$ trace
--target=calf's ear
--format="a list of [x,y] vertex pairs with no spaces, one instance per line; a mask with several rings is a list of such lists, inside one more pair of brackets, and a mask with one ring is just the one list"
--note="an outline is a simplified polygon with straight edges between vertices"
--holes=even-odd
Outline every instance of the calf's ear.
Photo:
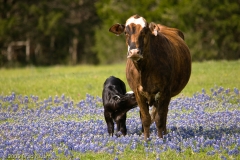
[[116,101],[120,100],[120,96],[116,95],[115,94],[112,98]]
[[158,28],[157,24],[153,22],[150,22],[149,24],[149,28],[152,34],[156,36],[157,36],[158,32],[160,29],[161,28]]
[[119,24],[114,24],[114,25],[110,27],[109,31],[117,35],[118,37],[122,32],[123,34],[124,28],[125,30],[125,25]]

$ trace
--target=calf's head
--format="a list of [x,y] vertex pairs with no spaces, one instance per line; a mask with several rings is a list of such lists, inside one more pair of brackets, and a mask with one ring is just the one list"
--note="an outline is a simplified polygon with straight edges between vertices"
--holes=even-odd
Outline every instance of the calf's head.
[[136,95],[132,92],[128,92],[124,95],[120,95],[122,96],[117,95],[113,96],[113,100],[114,99],[116,104],[119,106],[118,110],[125,110],[126,112],[131,109],[135,107],[136,107],[137,103],[135,96]]
[[143,58],[143,51],[147,45],[148,41],[148,37],[151,35],[157,36],[157,32],[159,28],[157,26],[154,22],[152,22],[148,24],[146,20],[138,15],[134,15],[127,20],[125,25],[121,24],[115,24],[108,30],[111,32],[117,35],[119,35],[123,33],[125,33],[126,39],[126,43],[128,47],[127,59],[128,58],[130,58],[135,61],[138,61]]

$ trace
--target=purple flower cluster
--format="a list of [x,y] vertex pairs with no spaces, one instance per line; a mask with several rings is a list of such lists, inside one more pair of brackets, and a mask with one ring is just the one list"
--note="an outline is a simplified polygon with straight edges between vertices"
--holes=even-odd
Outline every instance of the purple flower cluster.
[[47,156],[54,159],[64,156],[79,159],[78,157],[74,157],[75,153],[85,153],[89,151],[98,153],[102,152],[116,155],[114,159],[118,159],[118,155],[129,149],[133,151],[143,147],[146,155],[152,154],[156,155],[156,160],[164,152],[170,149],[174,150],[178,153],[183,153],[190,148],[194,153],[205,152],[210,156],[216,154],[222,159],[229,157],[240,157],[240,97],[238,88],[231,90],[220,87],[211,89],[210,95],[203,89],[201,93],[197,93],[190,97],[179,97],[174,99],[170,102],[167,126],[169,132],[161,139],[157,137],[157,130],[154,123],[151,126],[151,133],[149,141],[145,142],[141,132],[141,121],[139,117],[139,108],[135,108],[128,112],[127,125],[128,132],[126,136],[114,137],[109,137],[107,131],[107,126],[104,120],[102,102],[101,98],[92,96],[87,94],[86,99],[76,103],[65,95],[52,97],[40,101],[38,97],[33,95],[29,96],[24,96],[13,94],[6,96],[0,95],[0,158],[4,159],[14,155],[19,155],[30,156],[37,155],[41,157]]

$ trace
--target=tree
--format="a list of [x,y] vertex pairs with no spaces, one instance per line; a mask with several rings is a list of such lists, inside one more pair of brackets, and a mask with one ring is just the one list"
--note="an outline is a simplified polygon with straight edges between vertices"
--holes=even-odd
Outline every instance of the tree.
[[179,8],[181,8],[178,13],[178,19],[174,21],[180,24],[189,37],[187,41],[191,50],[192,47],[193,60],[197,60],[220,59],[239,59],[240,57],[240,1],[222,0],[204,1],[192,0],[194,1],[186,0],[180,2]]
[[[118,23],[124,24],[129,17],[135,14],[142,16],[149,22],[153,21],[170,27],[174,27],[182,30],[185,36],[185,40],[189,47],[194,61],[199,61],[213,59],[240,59],[240,1],[222,0],[203,1],[193,0],[133,0],[128,2],[121,0],[54,0],[31,1],[29,0],[0,0],[0,66],[6,65],[8,61],[8,52],[15,51],[12,58],[12,62],[22,65],[31,63],[37,65],[92,63],[97,64],[99,63],[106,64],[125,61],[127,51],[124,36],[117,37],[107,31],[113,24]],[[30,59],[26,58],[26,53],[30,49]],[[28,43],[30,41],[30,48],[23,45]],[[18,46],[13,48],[16,44]]]
[[[70,1],[64,0],[55,0],[49,1],[45,0],[41,1],[31,1],[1,0],[0,7],[1,11],[0,26],[0,48],[2,53],[0,59],[3,66],[6,61],[3,57],[7,54],[7,47],[13,42],[30,40],[31,44],[31,62],[27,62],[23,60],[18,59],[20,53],[13,54],[17,57],[14,62],[21,62],[21,64],[32,63],[38,65],[61,64],[67,64],[70,60],[72,64],[75,64],[81,62],[97,63],[96,54],[90,49],[88,49],[90,44],[94,44],[94,26],[97,25],[99,19],[96,14],[94,5],[95,1],[81,0],[74,0]],[[25,53],[24,47],[21,52]]]

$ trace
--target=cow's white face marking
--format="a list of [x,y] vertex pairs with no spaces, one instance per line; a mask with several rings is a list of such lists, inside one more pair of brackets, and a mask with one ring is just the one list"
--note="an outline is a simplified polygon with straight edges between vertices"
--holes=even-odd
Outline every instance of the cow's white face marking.
[[143,17],[137,18],[137,19],[133,17],[132,17],[128,19],[125,26],[127,26],[132,23],[136,24],[137,25],[138,24],[142,26],[142,28],[146,27],[146,23]]

